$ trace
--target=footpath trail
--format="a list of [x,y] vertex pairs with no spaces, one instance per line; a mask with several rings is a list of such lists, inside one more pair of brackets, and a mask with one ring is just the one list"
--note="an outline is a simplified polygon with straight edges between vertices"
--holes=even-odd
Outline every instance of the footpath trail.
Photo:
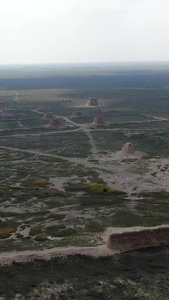
[[31,261],[36,259],[40,259],[49,260],[55,257],[60,257],[78,255],[85,255],[93,257],[100,257],[113,256],[114,254],[120,252],[118,251],[114,251],[110,249],[107,248],[106,244],[104,245],[88,247],[61,247],[55,248],[36,251],[24,251],[16,252],[18,251],[2,253],[0,255],[0,265],[9,265],[13,263],[14,262],[26,262]]
[[90,130],[88,126],[89,125],[84,124],[80,124],[76,123],[68,118],[69,117],[63,117],[65,120],[66,121],[71,124],[79,128],[75,131],[79,131],[79,130],[83,131],[86,135],[88,139],[89,143],[91,146],[91,152],[92,154],[96,154],[97,152],[96,146],[94,142],[94,140],[91,134],[90,135]]
[[[92,154],[98,153],[97,152],[96,146],[95,144],[92,135],[90,134],[90,130],[88,126],[89,125],[84,124],[80,124],[73,121],[69,118],[65,116],[62,116],[63,119],[67,122],[73,125],[74,126],[78,127],[78,128],[70,130],[62,130],[58,131],[58,130],[51,133],[51,132],[46,133],[30,134],[28,135],[36,136],[47,135],[61,133],[66,133],[79,131],[83,131],[86,135],[91,146],[91,150]],[[37,109],[35,110],[31,110],[39,114],[45,115],[45,113]],[[54,117],[57,117],[55,114]]]

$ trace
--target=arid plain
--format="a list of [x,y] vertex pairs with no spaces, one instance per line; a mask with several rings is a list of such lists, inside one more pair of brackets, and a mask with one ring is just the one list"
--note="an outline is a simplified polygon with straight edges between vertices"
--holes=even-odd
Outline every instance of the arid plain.
[[[126,230],[136,230],[140,227],[150,227],[168,224],[169,216],[169,91],[167,85],[158,87],[155,82],[155,86],[143,87],[137,86],[98,88],[22,89],[0,89],[0,198],[1,203],[0,212],[1,265],[3,286],[0,290],[1,299],[65,299],[83,297],[87,299],[108,299],[112,294],[115,299],[144,299],[148,297],[152,299],[168,299],[168,289],[160,287],[167,282],[166,276],[168,268],[168,248],[164,247],[139,250],[128,253],[115,253],[107,248],[107,240],[110,233]],[[80,290],[83,281],[82,268],[87,277],[93,267],[93,275],[88,276],[91,283],[87,292],[87,285]],[[29,269],[27,282],[18,281],[17,276],[23,272],[24,266]],[[6,276],[15,273],[12,289],[8,289],[11,283],[7,283]],[[35,272],[35,285],[32,281],[30,272]],[[72,282],[71,276],[79,280],[78,284]],[[158,280],[160,288],[154,291]],[[50,270],[43,274],[43,267]],[[145,270],[144,259],[149,267]],[[34,271],[35,265],[39,271]],[[123,266],[125,260],[126,271]],[[77,268],[78,272],[72,269]]]

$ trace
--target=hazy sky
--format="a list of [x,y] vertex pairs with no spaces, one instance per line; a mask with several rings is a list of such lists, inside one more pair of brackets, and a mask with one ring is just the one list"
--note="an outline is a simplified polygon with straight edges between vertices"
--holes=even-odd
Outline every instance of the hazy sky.
[[71,62],[140,61],[169,61],[169,0],[31,0],[27,1],[23,0],[2,0],[0,8],[0,35],[1,39],[0,48],[0,64],[5,63],[48,63]]

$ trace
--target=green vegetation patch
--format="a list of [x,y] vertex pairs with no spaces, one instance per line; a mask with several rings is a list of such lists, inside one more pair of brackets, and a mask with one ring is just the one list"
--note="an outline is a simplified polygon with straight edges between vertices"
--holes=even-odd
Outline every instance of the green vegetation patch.
[[112,189],[105,184],[94,183],[82,184],[76,184],[69,182],[67,189],[73,191],[84,191],[88,193],[89,194],[101,194],[106,195],[104,194],[115,195],[126,195],[126,193],[120,190]]
[[33,183],[34,185],[39,187],[46,186],[48,183],[46,179],[37,179],[39,180],[35,180]]
[[57,189],[51,188],[47,188],[43,189],[39,191],[39,195],[42,197],[54,197],[58,196],[63,197],[68,197],[69,195],[67,192],[61,191]]
[[120,190],[112,189],[105,184],[104,184],[91,183],[87,185],[87,191],[89,188],[89,192],[97,193],[102,194],[100,193],[106,194],[121,195],[126,195],[126,193]]
[[10,227],[3,227],[5,228],[1,228],[0,231],[0,239],[5,239],[11,236],[11,234],[15,232],[16,230],[16,228]]

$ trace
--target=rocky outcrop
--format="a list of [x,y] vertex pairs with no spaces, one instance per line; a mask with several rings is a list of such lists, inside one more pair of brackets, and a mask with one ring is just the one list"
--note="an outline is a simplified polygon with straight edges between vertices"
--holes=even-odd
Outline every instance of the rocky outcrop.
[[96,98],[89,98],[87,104],[89,106],[98,106],[99,104],[98,103],[98,99]]
[[128,142],[129,143],[127,143],[123,146],[122,150],[121,150],[123,154],[134,154],[135,152],[135,150],[133,144]]
[[156,228],[147,229],[136,231],[131,231],[120,233],[111,234],[108,239],[107,246],[109,249],[122,251],[126,251],[145,248],[162,246],[164,245],[168,246],[169,244],[169,227],[158,227],[160,228],[154,227]]

